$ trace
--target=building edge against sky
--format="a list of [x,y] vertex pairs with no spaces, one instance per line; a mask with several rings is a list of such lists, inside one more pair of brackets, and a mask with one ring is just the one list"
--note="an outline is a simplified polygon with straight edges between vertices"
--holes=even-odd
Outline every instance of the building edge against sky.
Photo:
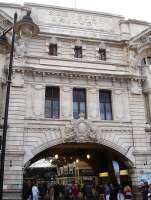
[[[5,199],[21,199],[22,187],[24,168],[31,160],[42,152],[57,145],[69,143],[83,144],[88,143],[99,144],[103,147],[118,152],[120,157],[124,159],[128,168],[134,188],[138,187],[142,174],[150,176],[151,161],[151,130],[150,126],[151,92],[150,86],[151,76],[150,68],[151,62],[151,30],[150,23],[134,20],[125,20],[122,16],[96,12],[91,12],[82,10],[41,5],[28,3],[23,6],[12,4],[0,3],[0,26],[4,28],[11,26],[14,12],[17,11],[19,18],[25,15],[27,9],[31,9],[31,15],[35,23],[39,25],[40,31],[39,35],[32,39],[28,40],[16,38],[13,68],[13,75],[11,87],[7,139],[4,184]],[[5,99],[6,78],[9,54],[0,54],[0,100],[1,122],[0,134],[2,134],[3,117],[3,110]],[[58,102],[57,106],[50,109],[49,101],[54,99]],[[85,118],[76,119],[81,112],[85,112]],[[83,100],[78,99],[77,94],[83,94]],[[77,109],[75,105],[79,105],[79,101],[84,106]],[[107,98],[102,101],[103,95],[107,95]],[[6,36],[11,39],[11,32]],[[55,96],[49,94],[55,92]],[[108,105],[108,109],[104,108]]]

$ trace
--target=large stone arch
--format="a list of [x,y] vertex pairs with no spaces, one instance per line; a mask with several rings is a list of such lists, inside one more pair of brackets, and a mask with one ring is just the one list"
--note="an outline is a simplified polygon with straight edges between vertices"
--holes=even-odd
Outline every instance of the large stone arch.
[[[128,135],[130,141],[131,139],[131,130],[128,126],[128,128],[123,130],[119,130],[117,129],[113,131],[110,127],[110,129],[105,129],[105,135],[102,129],[91,122],[87,120],[81,118],[78,120],[74,120],[70,122],[64,126],[60,126],[47,128],[27,128],[24,134],[25,134],[24,148],[25,152],[24,159],[24,163],[25,165],[37,155],[46,150],[54,146],[59,145],[65,143],[73,142],[76,143],[94,143],[99,144],[112,150],[112,149],[118,153],[127,160],[133,165],[135,164],[135,160],[133,154],[133,148],[130,143],[129,145],[122,141],[126,134]],[[117,135],[117,131],[119,131],[118,133]]]

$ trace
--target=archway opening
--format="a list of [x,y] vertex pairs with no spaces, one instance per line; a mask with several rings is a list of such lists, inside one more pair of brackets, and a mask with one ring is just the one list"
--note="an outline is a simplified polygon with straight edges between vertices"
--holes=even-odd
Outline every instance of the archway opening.
[[[81,187],[88,182],[94,185],[104,185],[110,183],[116,186],[120,185],[124,187],[126,184],[131,185],[131,181],[130,177],[129,170],[132,166],[132,164],[125,156],[118,152],[108,147],[95,143],[75,143],[69,142],[71,143],[64,143],[54,146],[43,151],[38,154],[30,161],[30,165],[25,169],[24,178],[24,182],[30,181],[36,179],[40,184],[45,185],[45,188],[41,195],[43,196],[47,189],[48,184],[55,185],[57,184],[62,185],[66,185],[76,183]],[[37,160],[41,164],[37,165]]]

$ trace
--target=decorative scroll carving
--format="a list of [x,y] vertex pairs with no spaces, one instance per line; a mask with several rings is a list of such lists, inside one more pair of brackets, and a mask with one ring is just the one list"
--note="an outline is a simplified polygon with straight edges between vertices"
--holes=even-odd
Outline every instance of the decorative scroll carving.
[[94,142],[98,140],[97,135],[97,128],[93,126],[91,122],[87,120],[86,121],[82,115],[81,115],[80,119],[71,121],[71,123],[67,125],[66,125],[65,129],[65,133],[64,140],[66,142]]

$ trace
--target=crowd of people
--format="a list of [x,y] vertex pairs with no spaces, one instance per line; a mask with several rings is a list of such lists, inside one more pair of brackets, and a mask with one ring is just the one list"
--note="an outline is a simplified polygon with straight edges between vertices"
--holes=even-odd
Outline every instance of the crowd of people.
[[79,185],[75,183],[66,184],[66,185],[54,183],[55,182],[44,182],[38,183],[35,181],[26,181],[28,182],[24,182],[24,186],[23,199],[26,200],[132,200],[132,193],[131,188],[128,184],[123,188],[119,186],[113,186],[113,184],[109,183],[108,184],[100,185],[92,184],[92,182],[88,181],[83,184]]
[[148,182],[144,182],[144,183],[141,189],[142,189],[142,192],[143,200],[151,200],[151,184],[148,184]]

